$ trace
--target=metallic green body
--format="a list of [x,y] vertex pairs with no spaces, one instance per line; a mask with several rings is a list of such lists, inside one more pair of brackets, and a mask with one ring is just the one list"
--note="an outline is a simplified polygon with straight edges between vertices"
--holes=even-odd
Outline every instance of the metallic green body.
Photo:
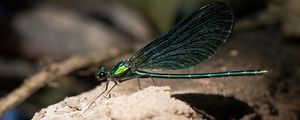
[[138,70],[134,72],[136,73],[135,74],[139,75],[137,76],[142,76],[154,78],[160,78],[177,79],[187,79],[204,78],[210,78],[223,77],[240,76],[248,76],[259,75],[264,74],[269,72],[266,70],[250,70],[232,71],[221,72],[209,73],[191,74],[173,74],[155,73],[147,72]]
[[113,70],[109,73],[112,75],[113,75],[113,77],[118,79],[122,78],[131,77],[133,75],[131,70],[130,69],[129,64],[127,64],[124,60],[120,62],[112,69]]
[[114,79],[118,81],[118,80],[122,81],[122,79],[127,78],[158,78],[177,79],[188,79],[213,78],[222,77],[241,76],[251,76],[264,74],[269,72],[266,70],[244,70],[236,71],[216,72],[211,73],[187,74],[176,74],[162,73],[158,73],[148,72],[140,70],[131,70],[133,69],[129,67],[130,65],[129,63],[125,61],[121,61],[114,67],[110,73],[110,74],[114,76],[112,77],[117,79]]

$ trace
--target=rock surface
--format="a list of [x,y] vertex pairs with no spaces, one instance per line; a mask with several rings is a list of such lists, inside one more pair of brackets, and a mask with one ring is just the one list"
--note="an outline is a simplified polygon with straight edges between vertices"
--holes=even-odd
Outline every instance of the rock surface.
[[45,120],[62,119],[66,120],[87,119],[103,119],[112,120],[110,119],[119,120],[136,120],[140,119],[149,120],[162,120],[166,119],[179,120],[185,120],[197,119],[197,113],[190,107],[185,103],[181,101],[171,97],[170,91],[170,87],[150,87],[127,96],[112,94],[108,95],[112,98],[106,98],[109,96],[103,96],[97,99],[93,105],[88,109],[87,108],[88,106],[96,96],[95,95],[101,93],[99,92],[103,90],[104,86],[97,88],[93,90],[74,97],[69,97],[62,101],[56,104],[48,106],[35,114],[32,120]]

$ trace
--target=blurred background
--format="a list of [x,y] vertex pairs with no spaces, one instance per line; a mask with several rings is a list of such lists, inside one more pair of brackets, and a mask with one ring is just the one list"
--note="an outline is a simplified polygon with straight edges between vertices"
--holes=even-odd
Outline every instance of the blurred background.
[[[40,71],[45,65],[61,61],[73,56],[87,54],[97,51],[99,56],[109,51],[117,49],[126,53],[126,55],[117,57],[112,60],[100,63],[111,67],[120,60],[128,58],[137,50],[158,36],[166,32],[177,22],[197,8],[214,1],[208,0],[149,0],[46,0],[42,1],[34,0],[0,0],[0,97],[4,97],[23,83],[25,79]],[[249,114],[244,114],[239,118],[254,119],[300,119],[300,91],[299,87],[300,71],[300,0],[223,0],[233,8],[236,19],[234,31],[226,44],[214,57],[207,62],[185,72],[189,73],[198,72],[212,72],[232,70],[265,68],[271,70],[270,74],[260,77],[219,78],[212,80],[182,80],[175,82],[171,80],[157,80],[160,85],[170,85],[174,91],[194,91],[206,94],[214,94],[233,97],[245,103],[253,112]],[[18,120],[29,119],[39,110],[62,100],[66,97],[76,95],[93,88],[100,83],[95,80],[94,73],[97,65],[91,65],[66,76],[57,78],[35,93],[19,105],[13,108],[0,118],[2,120],[14,119]],[[131,81],[119,87],[119,91],[134,91],[138,89],[136,81]],[[216,118],[222,118],[224,113],[216,114]],[[151,81],[145,81],[144,86],[151,85]]]

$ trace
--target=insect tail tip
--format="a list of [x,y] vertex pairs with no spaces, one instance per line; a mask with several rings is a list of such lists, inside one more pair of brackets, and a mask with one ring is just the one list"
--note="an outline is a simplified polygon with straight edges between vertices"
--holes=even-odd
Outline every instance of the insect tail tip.
[[265,73],[269,73],[269,70],[263,70],[260,72]]
[[263,74],[267,74],[271,72],[272,71],[270,71],[266,69],[263,69],[258,71],[260,72],[258,73]]

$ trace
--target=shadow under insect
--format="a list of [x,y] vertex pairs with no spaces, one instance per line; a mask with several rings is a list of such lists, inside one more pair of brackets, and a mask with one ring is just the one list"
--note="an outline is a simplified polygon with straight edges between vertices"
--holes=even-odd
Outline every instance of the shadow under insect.
[[[184,94],[175,94],[171,96],[175,98],[185,102],[190,105],[194,109],[202,114],[204,114],[199,111],[204,111],[207,115],[203,116],[206,117],[210,118],[212,117],[219,120],[225,119],[240,119],[245,116],[248,115],[255,113],[255,111],[246,103],[242,101],[236,99],[232,97],[226,97],[221,95],[207,94],[188,93]],[[259,116],[255,115],[255,119],[261,119]]]

